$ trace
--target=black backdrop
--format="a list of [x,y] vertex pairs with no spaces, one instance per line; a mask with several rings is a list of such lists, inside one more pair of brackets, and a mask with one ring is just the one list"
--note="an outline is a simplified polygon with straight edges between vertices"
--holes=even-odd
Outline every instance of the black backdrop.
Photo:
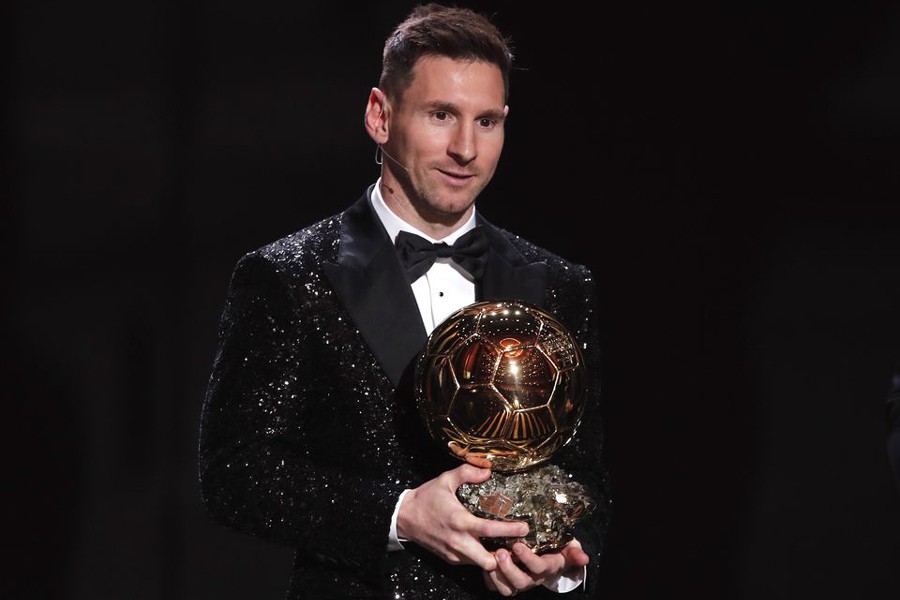
[[[603,290],[605,316],[607,448],[617,507],[601,584],[610,598],[895,598],[900,582],[900,498],[885,457],[884,398],[900,350],[900,110],[900,7],[895,3],[602,3],[466,2],[493,13],[518,47],[505,154],[480,207],[490,219],[594,269]],[[345,206],[377,176],[373,147],[362,129],[363,102],[377,79],[382,39],[411,6],[408,2],[372,3],[93,0],[89,2],[3,2],[2,204],[2,365],[6,404],[8,563],[16,577],[0,582],[5,598],[280,599],[288,581],[290,551],[211,524],[198,501],[195,458],[199,412],[230,268],[241,254]]]

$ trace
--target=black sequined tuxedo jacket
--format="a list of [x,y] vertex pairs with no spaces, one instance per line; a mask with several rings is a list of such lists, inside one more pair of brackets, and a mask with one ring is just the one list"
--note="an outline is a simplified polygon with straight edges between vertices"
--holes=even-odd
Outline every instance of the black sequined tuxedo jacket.
[[[427,338],[415,300],[392,244],[369,203],[369,191],[343,212],[241,257],[233,272],[219,330],[219,345],[201,415],[199,467],[203,501],[211,517],[238,530],[296,548],[288,598],[392,598],[428,599],[498,598],[484,587],[480,570],[471,566],[450,566],[411,542],[402,551],[386,552],[390,520],[400,493],[460,464],[428,437],[415,409],[411,381],[414,362]],[[491,238],[490,255],[477,298],[535,303],[561,320],[581,344],[588,368],[590,396],[576,437],[552,459],[595,490],[602,507],[581,523],[577,536],[592,558],[585,587],[567,595],[592,594],[607,523],[607,484],[601,454],[598,335],[592,274],[584,267],[572,264],[477,217]],[[549,590],[537,589],[521,595],[560,597]]]

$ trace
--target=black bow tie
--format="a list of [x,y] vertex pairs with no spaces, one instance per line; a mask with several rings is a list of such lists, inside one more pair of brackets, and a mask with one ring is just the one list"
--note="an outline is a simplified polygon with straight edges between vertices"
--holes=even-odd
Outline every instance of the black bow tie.
[[443,242],[433,243],[415,234],[403,231],[398,234],[396,240],[396,247],[399,258],[405,269],[409,281],[413,282],[428,271],[438,257],[450,258],[468,272],[477,280],[481,277],[487,260],[487,253],[489,242],[483,227],[479,226],[475,228],[458,238],[452,246]]

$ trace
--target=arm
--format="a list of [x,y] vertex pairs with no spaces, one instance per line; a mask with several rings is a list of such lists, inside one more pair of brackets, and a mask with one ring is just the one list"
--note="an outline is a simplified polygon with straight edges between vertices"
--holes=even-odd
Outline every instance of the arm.
[[576,529],[576,536],[591,559],[588,580],[599,577],[599,564],[603,551],[612,508],[610,485],[605,463],[604,444],[605,435],[602,400],[604,389],[604,377],[601,342],[600,309],[593,277],[587,271],[582,278],[587,282],[581,298],[585,298],[580,326],[575,329],[575,336],[582,345],[587,375],[587,394],[585,411],[577,432],[572,441],[560,451],[558,459],[561,467],[573,474],[574,478],[592,491],[597,504],[592,514],[580,522]]
[[313,560],[361,569],[373,578],[380,569],[389,530],[391,513],[404,486],[384,478],[366,477],[365,469],[340,456],[323,456],[333,434],[322,430],[323,410],[336,403],[345,403],[351,388],[336,391],[327,378],[312,336],[322,336],[303,319],[313,318],[298,309],[298,302],[274,266],[260,255],[250,255],[239,262],[232,277],[219,334],[219,345],[201,416],[199,462],[202,499],[212,518],[249,534],[296,547],[298,552]]

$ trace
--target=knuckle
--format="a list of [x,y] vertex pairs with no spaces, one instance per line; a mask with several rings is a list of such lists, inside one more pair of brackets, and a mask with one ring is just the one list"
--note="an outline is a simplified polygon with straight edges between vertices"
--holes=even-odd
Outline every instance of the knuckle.
[[465,529],[468,515],[465,513],[460,512],[456,512],[449,516],[448,524],[452,530],[457,531],[461,531]]

